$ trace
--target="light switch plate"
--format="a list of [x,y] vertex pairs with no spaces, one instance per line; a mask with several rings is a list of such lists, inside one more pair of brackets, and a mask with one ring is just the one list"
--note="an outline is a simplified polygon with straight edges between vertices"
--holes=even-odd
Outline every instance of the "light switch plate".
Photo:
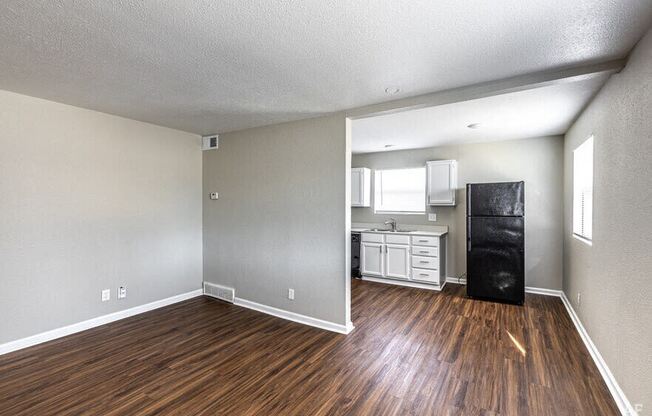
[[428,221],[436,222],[437,220],[437,214],[435,213],[428,213]]
[[217,192],[214,192],[210,193],[210,199],[213,200],[217,200],[219,195],[218,194]]

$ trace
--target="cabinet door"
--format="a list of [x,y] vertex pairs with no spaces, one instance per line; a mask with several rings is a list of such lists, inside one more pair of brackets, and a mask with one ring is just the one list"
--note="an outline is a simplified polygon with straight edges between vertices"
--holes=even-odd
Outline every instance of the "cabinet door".
[[427,171],[428,205],[455,205],[455,191],[457,179],[456,178],[456,162],[451,160],[449,161],[435,161],[427,163]]
[[402,279],[409,279],[409,266],[410,250],[408,245],[391,245],[387,244],[385,249],[386,253],[385,258],[385,276],[388,277]]
[[369,243],[363,242],[361,245],[361,274],[366,275],[379,276],[383,276],[383,244],[375,243]]
[[358,169],[351,169],[351,206],[359,206],[363,205],[363,172]]

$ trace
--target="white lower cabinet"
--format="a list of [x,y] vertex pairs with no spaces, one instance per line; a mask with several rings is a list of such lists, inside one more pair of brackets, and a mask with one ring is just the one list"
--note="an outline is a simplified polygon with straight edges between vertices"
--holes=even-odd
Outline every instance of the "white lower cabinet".
[[446,235],[441,236],[387,233],[362,233],[361,252],[361,275],[382,282],[385,278],[387,283],[434,289],[439,290],[445,284],[445,265]]
[[409,245],[395,245],[385,244],[385,276],[388,277],[400,279],[409,279],[410,275],[409,271],[410,251]]
[[366,242],[361,242],[361,274],[375,276],[383,276],[383,259],[384,255],[383,250],[383,244]]
[[439,284],[439,278],[440,278],[438,270],[432,270],[412,268],[412,276],[413,280],[418,281],[433,283]]
[[439,270],[439,258],[435,257],[412,256],[412,267],[417,268],[422,268],[426,269]]

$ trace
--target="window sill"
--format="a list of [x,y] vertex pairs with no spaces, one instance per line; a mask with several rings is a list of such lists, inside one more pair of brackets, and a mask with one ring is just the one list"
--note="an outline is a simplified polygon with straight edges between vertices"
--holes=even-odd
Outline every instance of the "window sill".
[[379,215],[425,215],[425,211],[423,212],[400,211],[399,211],[374,211],[374,214]]
[[573,237],[578,240],[584,243],[589,246],[592,246],[592,240],[590,240],[577,234],[573,233],[572,236]]

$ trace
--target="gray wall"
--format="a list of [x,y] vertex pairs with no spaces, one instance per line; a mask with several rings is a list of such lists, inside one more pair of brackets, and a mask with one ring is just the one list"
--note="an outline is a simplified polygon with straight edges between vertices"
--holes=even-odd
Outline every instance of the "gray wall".
[[[648,34],[635,49],[625,69],[612,77],[568,132],[565,141],[565,239],[564,290],[598,349],[631,402],[642,403],[648,412],[652,405],[652,32]],[[591,135],[594,135],[594,192],[593,245],[589,246],[572,237],[572,151]],[[577,301],[577,292],[581,292],[581,305]]]
[[562,199],[562,177],[563,141],[561,136],[539,138],[400,151],[360,154],[353,155],[352,166],[376,169],[424,166],[427,160],[454,159],[458,161],[458,191],[456,197],[457,203],[456,207],[429,207],[427,211],[437,213],[437,222],[429,222],[426,215],[375,215],[373,209],[373,191],[372,189],[372,208],[352,208],[352,222],[379,223],[390,217],[396,218],[400,224],[433,225],[447,225],[449,229],[449,248],[447,258],[447,276],[459,277],[466,272],[465,238],[466,183],[525,180],[526,184],[526,285],[551,289],[562,289],[562,232],[563,222]]
[[[343,325],[347,324],[345,252],[347,154],[346,123],[343,114],[222,134],[218,150],[203,152],[204,214],[204,280],[235,288],[236,297]],[[295,301],[290,301],[287,297],[288,288],[295,288]],[[214,201],[208,199],[209,192],[219,192],[219,199]]]
[[[197,136],[148,124],[8,92],[0,91],[0,273],[0,343],[9,341],[200,288],[202,279],[201,260],[201,153]],[[128,289],[128,299],[117,301],[115,288],[125,284]],[[112,301],[101,303],[101,291],[104,287],[112,289]]]

